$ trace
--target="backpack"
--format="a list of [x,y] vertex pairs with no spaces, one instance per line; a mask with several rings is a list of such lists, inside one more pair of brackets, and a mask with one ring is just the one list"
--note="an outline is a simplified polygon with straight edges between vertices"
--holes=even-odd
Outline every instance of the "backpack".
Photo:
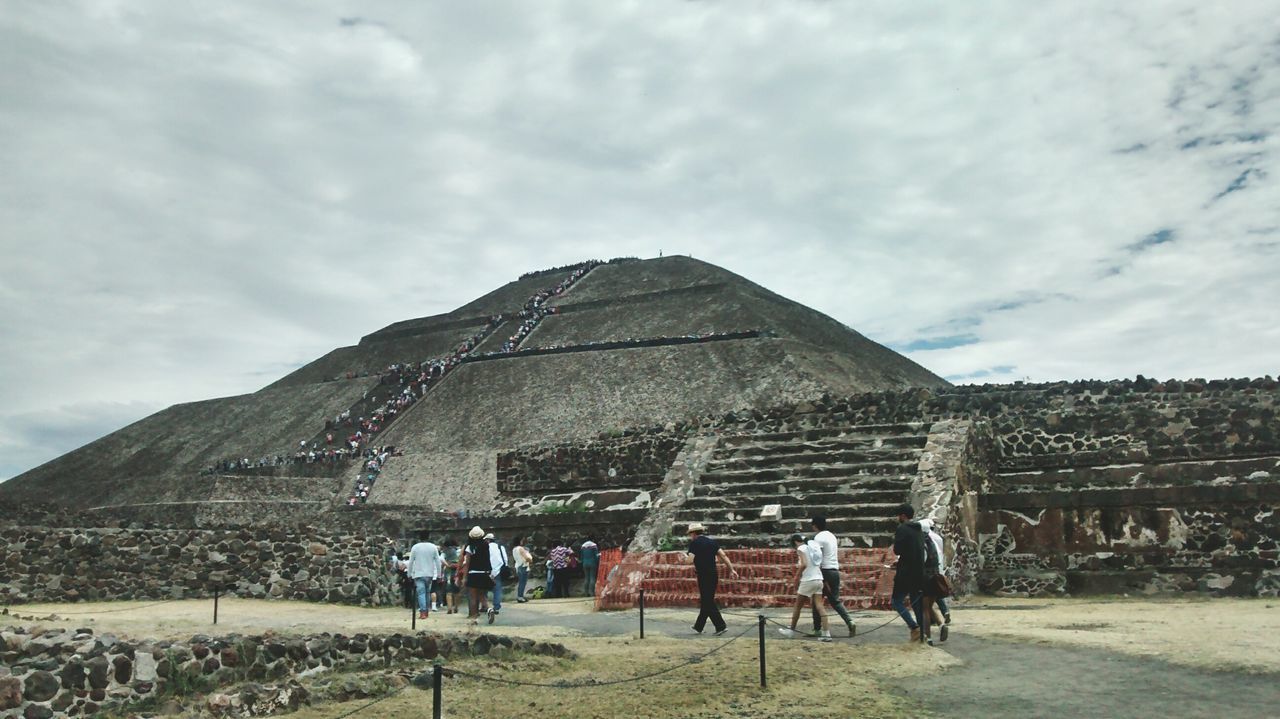
[[499,544],[500,554],[503,563],[499,570],[499,577],[504,580],[509,580],[514,578],[514,571],[511,567],[509,561],[507,551],[505,546]]

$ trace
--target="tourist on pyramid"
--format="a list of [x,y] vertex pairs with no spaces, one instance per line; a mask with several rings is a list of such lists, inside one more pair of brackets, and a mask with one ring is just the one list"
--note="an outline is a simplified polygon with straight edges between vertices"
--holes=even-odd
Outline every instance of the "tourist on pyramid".
[[418,619],[425,619],[430,615],[428,606],[430,590],[439,567],[440,560],[438,547],[428,540],[428,535],[424,532],[419,535],[419,541],[411,547],[406,567],[409,577],[414,581],[416,592],[418,615]]
[[790,628],[780,628],[779,631],[788,639],[799,635],[796,629],[802,611],[807,604],[811,604],[820,628],[819,639],[824,642],[832,642],[827,613],[822,608],[824,589],[823,571],[821,566],[823,553],[818,544],[813,542],[807,542],[801,534],[792,534],[791,543],[798,556],[796,586],[796,598],[792,614]]
[[459,572],[465,579],[468,594],[469,606],[468,621],[470,625],[478,624],[480,610],[486,594],[494,585],[489,551],[487,543],[484,539],[485,530],[475,525],[468,534],[469,539],[463,551],[462,562]]
[[737,574],[727,556],[715,540],[705,535],[706,529],[703,524],[696,522],[687,527],[690,540],[685,557],[686,564],[692,564],[695,570],[699,591],[699,614],[692,628],[697,633],[702,633],[709,618],[714,626],[716,635],[723,635],[727,630],[727,626],[716,604],[715,595],[718,583],[717,560],[723,561],[728,568],[731,576],[737,578]]
[[[812,542],[821,550],[821,561],[820,565],[823,584],[823,595],[844,622],[850,637],[856,636],[856,628],[840,597],[841,578],[839,568],[838,542],[834,534],[826,529],[827,521],[825,516],[818,515],[811,518],[811,525],[815,533]],[[812,613],[814,633],[819,633],[820,618],[819,603],[814,604]]]
[[[924,623],[923,608],[924,568],[926,550],[924,544],[926,540],[919,524],[913,521],[914,509],[910,504],[903,504],[897,510],[898,527],[894,536],[893,553],[898,556],[894,580],[891,604],[911,629],[911,641],[921,641],[921,627]],[[912,611],[908,611],[906,602],[910,602]]]

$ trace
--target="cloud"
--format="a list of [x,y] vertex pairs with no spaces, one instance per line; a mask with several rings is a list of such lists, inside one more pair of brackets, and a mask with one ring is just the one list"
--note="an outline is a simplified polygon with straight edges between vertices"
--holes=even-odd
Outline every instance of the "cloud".
[[[51,406],[160,406],[255,390],[286,371],[393,321],[448,311],[528,270],[615,255],[693,254],[825,312],[948,377],[993,379],[1274,374],[1280,335],[1266,312],[1278,302],[1275,186],[1280,94],[1280,48],[1270,7],[1238,5],[1229,13],[1197,2],[944,5],[542,3],[493,8],[467,4],[375,4],[354,15],[349,2],[222,2],[193,8],[163,1],[115,2],[31,3],[0,18],[0,215],[0,392],[10,410],[4,463],[18,467],[67,449],[80,435],[41,445],[11,424]],[[83,428],[133,416],[103,412]]]

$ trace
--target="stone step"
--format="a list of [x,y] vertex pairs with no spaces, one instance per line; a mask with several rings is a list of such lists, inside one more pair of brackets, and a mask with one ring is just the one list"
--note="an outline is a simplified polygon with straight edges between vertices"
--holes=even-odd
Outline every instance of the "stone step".
[[894,449],[847,450],[812,452],[799,451],[783,454],[714,460],[708,461],[707,472],[777,468],[803,467],[817,465],[840,465],[881,466],[890,465],[916,467],[921,451],[913,449]]
[[843,450],[900,449],[898,450],[923,449],[927,440],[927,436],[917,435],[885,436],[867,436],[851,435],[837,438],[812,441],[796,440],[785,442],[764,442],[742,443],[719,447],[713,455],[713,459],[739,458],[803,452],[825,452]]
[[[721,546],[727,549],[740,548],[784,548],[789,546],[789,534],[771,533],[724,535],[714,534],[712,535]],[[888,547],[892,545],[893,536],[892,532],[886,533],[877,532],[867,533],[850,532],[837,535],[841,547],[874,548]]]
[[745,434],[726,437],[722,441],[723,446],[761,442],[811,441],[853,435],[867,436],[872,435],[917,435],[927,437],[930,425],[926,423],[900,423],[896,424],[845,426],[804,430],[798,431]]
[[693,497],[716,496],[765,496],[783,494],[825,492],[894,491],[909,491],[915,475],[896,474],[892,475],[847,475],[812,477],[782,477],[758,481],[748,480],[724,482],[720,481],[703,484],[694,488]]
[[[879,518],[895,516],[894,510],[905,501],[907,495],[903,494],[897,501],[884,503],[829,504],[819,503],[792,505],[782,505],[781,520],[805,520],[816,515],[820,515],[832,518]],[[708,516],[725,517],[731,514],[745,520],[758,519],[762,508],[770,502],[755,502],[740,501],[729,503],[725,506],[713,507],[691,507],[687,505],[676,513],[677,521],[692,521]]]
[[1042,491],[1060,488],[1077,490],[1092,487],[1141,487],[1194,485],[1210,483],[1216,480],[1233,483],[1274,481],[1280,478],[1280,457],[1196,460],[1159,463],[1136,463],[1049,470],[1034,470],[1000,473],[993,484],[1004,491]]
[[701,484],[730,484],[748,482],[774,482],[805,478],[839,478],[898,477],[915,476],[918,463],[891,462],[889,463],[836,465],[828,466],[810,466],[790,468],[767,468],[707,471],[701,477]]
[[708,495],[689,498],[683,505],[684,509],[695,510],[745,508],[760,508],[768,504],[782,504],[785,513],[794,507],[809,506],[895,506],[905,501],[910,493],[904,488],[895,490],[830,491],[754,494]]
[[[786,518],[776,521],[764,521],[757,518],[737,520],[728,518],[722,513],[701,514],[693,513],[687,516],[679,513],[676,520],[677,525],[698,521],[708,526],[711,536],[720,537],[743,535],[772,534],[774,538],[772,546],[783,546],[790,535],[796,533],[805,534],[812,533],[808,518]],[[873,534],[882,533],[891,538],[898,524],[896,517],[833,517],[828,518],[828,529],[837,535],[848,534]]]

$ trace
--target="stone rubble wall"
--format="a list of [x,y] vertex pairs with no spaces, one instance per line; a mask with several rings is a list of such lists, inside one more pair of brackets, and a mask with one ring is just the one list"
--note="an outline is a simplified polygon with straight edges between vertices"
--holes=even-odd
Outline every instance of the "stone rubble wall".
[[498,491],[505,496],[529,496],[541,493],[604,490],[620,487],[631,488],[654,488],[660,484],[685,443],[683,434],[657,427],[649,430],[629,431],[618,437],[604,437],[587,441],[566,443],[548,447],[525,448],[499,454],[497,462]]
[[[121,710],[144,700],[205,691],[242,682],[290,682],[286,691],[263,691],[263,687],[251,683],[235,695],[236,701],[255,693],[269,696],[288,709],[295,709],[307,692],[294,682],[299,674],[336,669],[378,668],[413,661],[427,662],[438,657],[481,655],[508,660],[517,652],[563,657],[571,654],[561,645],[496,635],[445,636],[422,633],[411,635],[323,634],[295,637],[261,636],[192,637],[189,641],[126,641],[110,635],[95,635],[92,629],[75,630],[9,627],[0,632],[0,717],[23,717],[27,719],[73,716],[92,716],[104,711]],[[209,708],[219,714],[236,709],[224,694],[211,696]]]
[[385,544],[363,535],[258,529],[226,530],[156,529],[71,529],[11,526],[0,530],[0,603],[165,599],[211,596],[216,589],[246,598],[283,598],[357,605],[393,605],[398,601],[384,568]]

